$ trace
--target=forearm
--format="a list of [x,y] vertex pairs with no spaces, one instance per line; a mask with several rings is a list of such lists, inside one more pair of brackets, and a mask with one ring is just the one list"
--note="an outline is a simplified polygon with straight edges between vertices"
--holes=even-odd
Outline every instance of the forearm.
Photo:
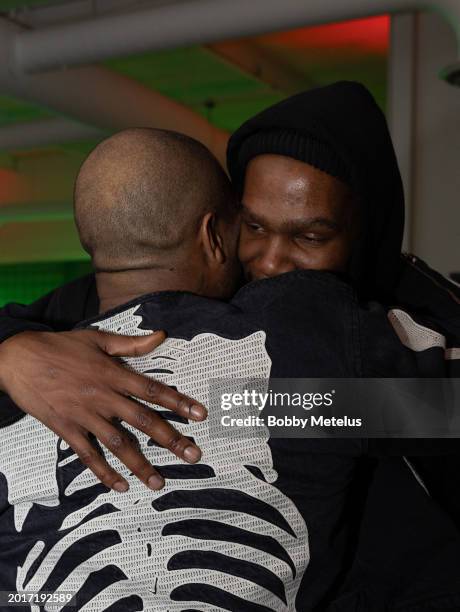
[[46,311],[49,301],[49,297],[47,296],[28,306],[14,303],[9,304],[0,309],[0,391],[6,392],[6,361],[5,350],[1,351],[3,343],[9,340],[12,341],[13,337],[25,331],[52,331],[52,327],[44,322]]

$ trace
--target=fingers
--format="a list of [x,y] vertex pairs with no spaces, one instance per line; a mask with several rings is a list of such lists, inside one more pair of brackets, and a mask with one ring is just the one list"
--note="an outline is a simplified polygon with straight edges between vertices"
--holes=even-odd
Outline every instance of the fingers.
[[[158,405],[171,410],[184,418],[199,421],[204,420],[207,416],[207,411],[200,403],[162,383],[118,367],[116,373],[115,390],[125,395],[130,395]],[[162,331],[157,331],[150,335],[138,337],[113,335],[102,332],[95,332],[98,345],[103,351],[112,356],[138,356],[152,351],[163,342],[167,335]]]
[[139,356],[151,352],[161,344],[165,340],[166,336],[165,331],[157,331],[147,335],[141,336],[124,336],[98,331],[94,331],[94,337],[96,342],[101,349],[106,353],[114,357],[131,356]]
[[175,429],[170,423],[159,415],[153,410],[139,403],[132,400],[124,400],[120,401],[119,396],[114,396],[111,406],[111,410],[115,413],[125,422],[129,424],[133,427],[143,432],[158,444],[174,453],[178,457],[190,463],[195,463],[201,459],[201,450],[192,442],[186,437]]
[[[156,490],[161,489],[165,483],[163,478],[152,466],[142,453],[136,443],[136,439],[132,439],[122,428],[118,428],[102,418],[96,418],[88,424],[88,428],[108,450],[116,456],[130,471],[135,476],[151,489]],[[92,471],[96,460],[96,468],[101,469],[100,463],[92,456],[85,456],[83,461]],[[90,464],[85,461],[89,458]]]
[[124,492],[128,490],[129,486],[127,482],[117,471],[112,468],[94,445],[90,441],[83,431],[77,432],[73,425],[71,432],[63,431],[57,434],[67,442],[78,456],[83,464],[87,466],[94,474],[105,486],[118,492]]
[[[112,361],[107,360],[105,368],[105,376],[109,373],[111,386],[116,392],[126,396],[133,396],[158,405],[171,410],[184,418],[199,421],[204,420],[207,416],[207,411],[200,403],[162,383],[133,372]],[[165,334],[162,330],[150,335],[138,337],[117,335],[94,331],[90,331],[100,349],[111,356],[134,356],[150,352],[165,340]],[[105,379],[101,369],[100,380]]]
[[168,386],[154,379],[131,372],[124,368],[120,373],[117,383],[117,391],[123,394],[135,397],[168,409],[185,418],[196,421],[203,421],[207,416],[207,411],[205,407],[198,402]]

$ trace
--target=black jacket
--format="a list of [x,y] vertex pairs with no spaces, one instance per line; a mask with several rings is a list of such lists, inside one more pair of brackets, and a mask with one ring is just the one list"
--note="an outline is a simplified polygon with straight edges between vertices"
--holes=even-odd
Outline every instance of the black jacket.
[[[347,570],[355,553],[366,491],[362,488],[363,457],[374,451],[368,441],[361,439],[278,438],[274,436],[221,438],[211,433],[222,415],[219,402],[211,402],[210,378],[224,379],[220,392],[242,391],[237,379],[322,378],[381,376],[415,377],[419,369],[417,355],[398,341],[383,309],[359,304],[351,288],[328,273],[299,271],[245,285],[228,304],[180,292],[162,292],[144,296],[86,323],[103,330],[137,335],[152,329],[166,329],[169,339],[150,356],[126,359],[130,368],[161,379],[209,406],[209,418],[201,424],[174,418],[176,426],[196,441],[204,452],[200,464],[185,465],[168,452],[149,443],[148,437],[134,430],[147,457],[170,480],[164,490],[154,493],[128,476],[128,469],[116,463],[132,486],[128,494],[107,491],[51,431],[29,416],[0,429],[0,588],[7,590],[32,584],[39,590],[56,590],[72,574],[78,608],[92,597],[98,597],[100,608],[163,610],[180,601],[188,609],[210,605],[218,609],[310,612],[351,608],[365,612],[382,609],[400,610],[449,609],[445,603],[460,608],[460,583],[456,578],[460,557],[460,534],[418,481],[407,464],[390,458],[377,469],[386,486],[382,499],[371,498],[373,519],[369,523],[367,511],[361,531],[363,549],[359,564],[349,576]],[[26,572],[20,571],[37,547],[42,542],[38,557]],[[231,416],[246,416],[249,408],[232,409]],[[284,406],[276,406],[276,416],[284,415]],[[164,419],[175,416],[163,410]],[[378,517],[379,530],[371,523]]]

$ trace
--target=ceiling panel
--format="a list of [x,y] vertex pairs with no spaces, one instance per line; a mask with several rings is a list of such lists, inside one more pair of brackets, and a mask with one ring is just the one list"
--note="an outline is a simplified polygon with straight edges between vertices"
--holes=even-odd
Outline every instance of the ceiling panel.
[[221,128],[232,131],[248,116],[281,99],[282,94],[272,91],[270,87],[219,58],[214,54],[202,47],[185,48],[158,52],[106,62],[106,66],[141,82],[145,85],[192,108],[207,118],[212,123]]

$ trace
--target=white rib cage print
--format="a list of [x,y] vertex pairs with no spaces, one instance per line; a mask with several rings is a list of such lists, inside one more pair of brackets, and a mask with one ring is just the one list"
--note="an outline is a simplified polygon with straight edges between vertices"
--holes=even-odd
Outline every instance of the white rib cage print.
[[[166,476],[166,486],[158,492],[147,489],[110,453],[105,454],[109,462],[129,480],[130,490],[122,495],[102,487],[90,471],[76,461],[76,457],[66,444],[32,417],[27,416],[10,427],[0,450],[0,469],[7,478],[10,503],[14,505],[16,529],[25,535],[30,532],[38,509],[46,514],[51,535],[37,539],[17,573],[17,589],[31,591],[58,590],[78,593],[83,605],[76,608],[86,612],[99,612],[129,597],[140,598],[144,610],[161,612],[235,610],[239,612],[294,611],[296,595],[309,558],[307,526],[294,503],[273,485],[277,480],[267,435],[252,438],[210,439],[207,420],[201,423],[174,422],[174,426],[197,443],[204,453],[198,465],[189,465],[152,443],[147,436],[126,426],[138,439],[143,453]],[[149,355],[126,360],[128,367],[166,383],[207,404],[209,378],[269,378],[271,362],[265,348],[265,332],[259,331],[239,340],[231,340],[207,333],[198,335],[190,341],[171,338]],[[102,330],[133,335],[149,333],[139,328],[142,321],[136,307],[105,320],[97,325]],[[86,594],[96,575],[107,585],[91,597]],[[65,512],[74,493],[79,497],[79,505]]]

